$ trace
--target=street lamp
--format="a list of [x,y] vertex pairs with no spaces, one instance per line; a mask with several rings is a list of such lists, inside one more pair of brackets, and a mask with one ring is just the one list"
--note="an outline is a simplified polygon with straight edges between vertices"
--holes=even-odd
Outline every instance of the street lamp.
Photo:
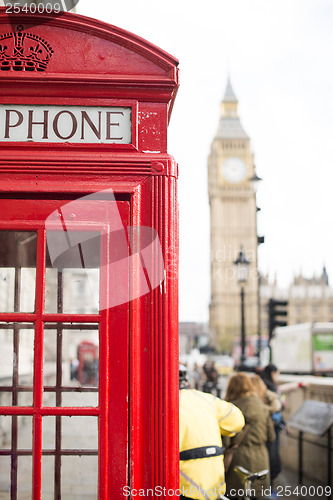
[[255,172],[254,174],[249,180],[251,184],[252,188],[255,194],[257,192],[259,184],[262,180]]
[[[258,264],[259,254],[258,249],[260,244],[263,244],[265,240],[264,236],[257,236],[257,272],[258,280],[257,293],[258,301],[257,299],[258,305],[258,339],[257,352],[256,354],[258,359],[258,363],[260,366],[261,358],[262,341],[261,334],[261,293],[260,289],[261,285],[261,275],[259,269],[259,262]],[[262,180],[255,172],[253,176],[249,180],[256,197],[256,195],[259,185]],[[257,212],[261,210],[257,205]]]
[[234,262],[235,266],[236,264],[238,282],[241,286],[241,290],[240,294],[241,298],[241,364],[243,364],[246,358],[245,353],[245,324],[244,301],[244,286],[248,279],[248,268],[250,261],[246,257],[243,251],[242,246],[239,253],[237,258]]

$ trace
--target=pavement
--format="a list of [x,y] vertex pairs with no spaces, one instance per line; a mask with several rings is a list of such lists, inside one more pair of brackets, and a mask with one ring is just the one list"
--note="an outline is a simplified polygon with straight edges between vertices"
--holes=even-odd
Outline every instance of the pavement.
[[273,489],[277,494],[276,498],[294,500],[333,500],[332,489],[332,485],[330,488],[326,483],[311,479],[304,475],[301,486],[298,482],[298,473],[296,468],[294,471],[284,468],[274,482]]

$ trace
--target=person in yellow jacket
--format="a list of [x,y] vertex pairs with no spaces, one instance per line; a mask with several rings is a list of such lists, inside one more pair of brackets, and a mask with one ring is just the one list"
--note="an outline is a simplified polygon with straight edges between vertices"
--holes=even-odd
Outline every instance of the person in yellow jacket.
[[237,407],[210,394],[188,388],[187,374],[185,365],[179,365],[179,380],[180,398],[179,402],[180,410],[180,498],[187,498],[201,500],[214,500],[223,495],[226,489],[224,474],[223,451],[221,436],[233,436],[241,430],[245,424],[243,414]]

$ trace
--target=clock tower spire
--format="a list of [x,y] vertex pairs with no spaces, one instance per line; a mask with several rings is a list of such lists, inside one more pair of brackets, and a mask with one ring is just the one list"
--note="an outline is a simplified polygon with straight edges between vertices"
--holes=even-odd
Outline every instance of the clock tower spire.
[[223,100],[222,99],[221,106],[221,118],[222,116],[229,117],[234,117],[238,116],[238,100],[234,92],[231,84],[230,77],[228,77],[226,89]]
[[242,126],[238,112],[238,101],[228,77],[226,89],[220,108],[220,117],[217,131],[211,145],[211,149],[208,161],[208,186],[210,206],[211,252],[211,292],[210,315],[210,329],[217,347],[225,350],[229,350],[235,337],[239,337],[241,320],[240,305],[240,290],[237,281],[234,263],[241,247],[250,261],[249,278],[245,291],[245,313],[246,335],[257,334],[257,294],[258,290],[257,269],[257,253],[256,198],[250,180],[255,174],[254,160],[250,145],[250,139]]
[[222,101],[220,107],[220,120],[217,135],[221,138],[243,139],[244,140],[249,138],[242,126],[240,120],[238,113],[238,100],[235,94],[231,85],[230,78],[228,78],[226,90]]

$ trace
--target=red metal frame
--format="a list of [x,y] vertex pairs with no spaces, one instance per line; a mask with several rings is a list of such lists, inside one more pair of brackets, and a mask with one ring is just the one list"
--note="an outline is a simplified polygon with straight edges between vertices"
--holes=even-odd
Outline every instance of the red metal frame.
[[[49,314],[44,311],[46,249],[46,231],[41,226],[37,230],[37,264],[35,312],[30,314],[18,312],[12,313],[0,313],[0,321],[19,323],[27,322],[35,324],[33,399],[33,407],[12,406],[8,407],[0,407],[0,415],[33,415],[33,499],[40,499],[41,491],[41,475],[42,453],[42,416],[99,416],[99,452],[100,468],[99,499],[111,498],[106,477],[110,475],[108,460],[109,449],[118,454],[119,472],[111,475],[111,487],[120,489],[120,485],[127,484],[128,424],[120,431],[115,440],[112,429],[121,411],[121,420],[128,421],[128,344],[127,340],[129,328],[128,306],[119,306],[116,311],[105,310],[98,314]],[[100,347],[103,354],[100,358],[100,371],[103,375],[100,379],[100,389],[99,406],[90,408],[74,407],[43,407],[43,352],[44,324],[53,322],[60,324],[67,322],[88,323],[100,323],[101,332],[100,339]],[[0,229],[34,229],[44,223],[45,216],[63,205],[63,201],[26,200],[24,206],[20,200],[2,200],[2,211],[0,215]],[[88,226],[84,226],[81,221],[81,230],[90,229],[94,217],[97,221],[93,227],[98,229],[100,221],[95,205],[104,203],[92,201],[89,207],[89,202],[83,206],[78,202],[81,212],[85,209]],[[122,384],[114,383],[110,387],[110,367],[115,363],[117,367],[121,360],[120,372]],[[129,226],[129,206],[127,202],[118,202],[117,206],[125,227]],[[111,283],[108,274],[108,266],[103,266],[101,293],[106,295]],[[117,320],[117,337],[110,335],[110,318],[113,314]],[[118,405],[107,404],[111,394],[113,401],[117,401]],[[107,254],[109,250],[103,246],[100,252]],[[67,228],[78,231],[80,227]],[[104,227],[109,221],[103,220]],[[118,334],[122,340],[118,343]],[[110,352],[112,352],[112,359],[110,362]]]
[[[177,61],[163,51],[134,35],[101,22],[75,15],[65,14],[42,25],[29,28],[29,15],[16,15],[17,23],[46,39],[55,51],[45,73],[0,73],[0,103],[20,103],[58,105],[132,105],[138,119],[132,121],[136,139],[135,148],[130,145],[17,144],[0,142],[0,210],[2,228],[23,229],[36,228],[39,232],[38,244],[40,249],[44,246],[44,220],[54,207],[85,195],[112,188],[115,198],[129,207],[128,225],[153,227],[157,232],[161,242],[166,268],[165,279],[161,286],[138,298],[95,315],[43,313],[43,278],[38,273],[38,313],[20,314],[19,319],[25,322],[38,322],[38,332],[35,349],[35,364],[39,371],[41,360],[43,322],[98,322],[103,332],[128,332],[113,346],[112,353],[105,336],[100,337],[100,350],[106,353],[100,359],[100,407],[79,408],[80,415],[102,415],[99,433],[99,496],[101,500],[123,498],[122,484],[138,490],[159,487],[176,490],[178,483],[178,246],[177,164],[167,153],[167,127],[178,86]],[[42,407],[42,381],[38,371],[35,377],[36,390],[33,407],[0,407],[0,414],[17,415],[35,415],[35,453],[34,500],[40,500],[41,474],[40,464],[41,456],[40,428],[42,415],[73,415],[73,409],[64,407]],[[11,30],[4,9],[0,9],[0,34]],[[111,277],[103,275],[99,286],[107,294]],[[5,313],[0,319],[11,322],[19,320],[17,313]],[[19,214],[28,212],[31,205],[30,220],[23,220]],[[122,397],[123,387],[128,387],[128,404]],[[114,400],[118,401],[117,411],[112,413]],[[11,202],[19,211],[7,209]],[[116,429],[113,439],[105,438]]]

